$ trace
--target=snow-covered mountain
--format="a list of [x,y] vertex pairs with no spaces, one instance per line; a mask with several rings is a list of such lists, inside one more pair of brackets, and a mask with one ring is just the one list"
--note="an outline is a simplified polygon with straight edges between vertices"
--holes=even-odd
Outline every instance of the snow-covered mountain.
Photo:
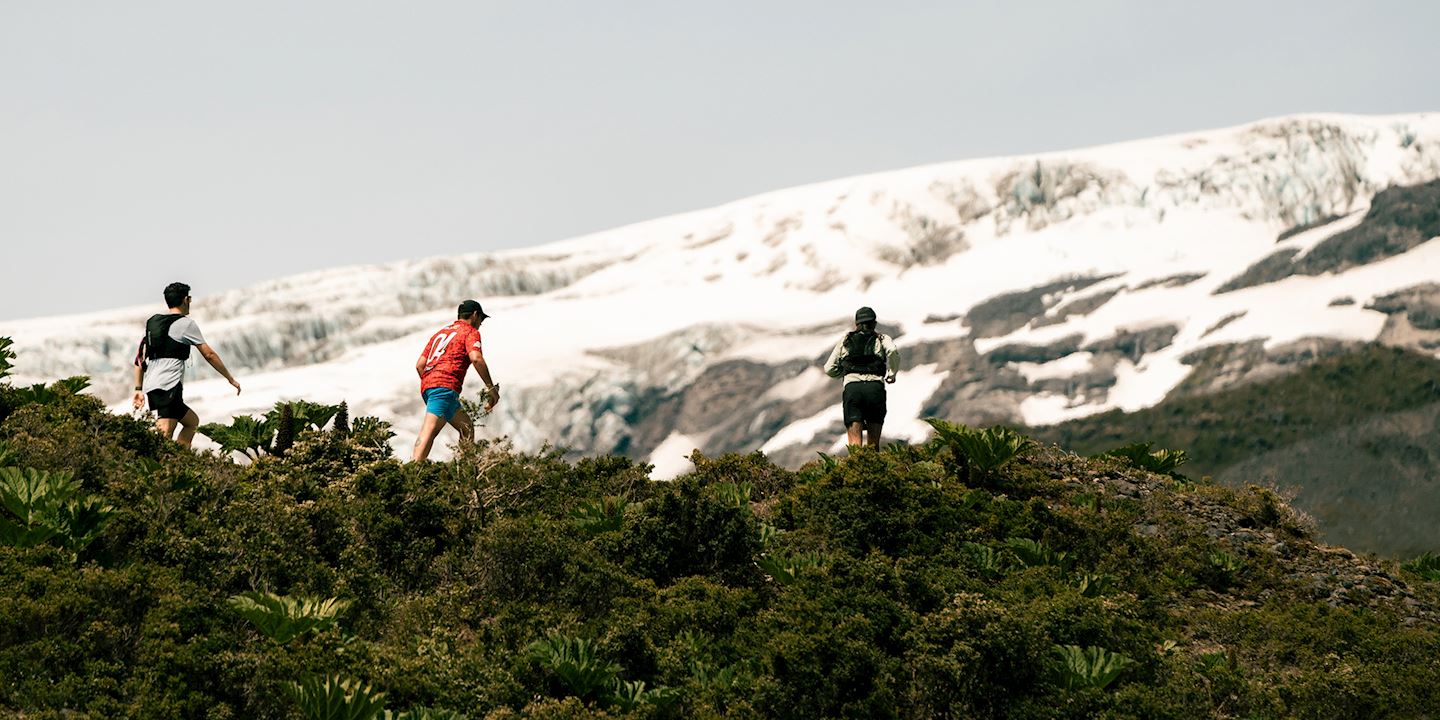
[[[887,436],[919,439],[929,430],[919,418],[936,415],[969,422],[1051,423],[1113,408],[1132,409],[1155,404],[1169,394],[1232,384],[1361,340],[1440,349],[1440,330],[1414,319],[1435,311],[1440,262],[1439,230],[1384,234],[1379,202],[1410,203],[1398,190],[1440,179],[1440,113],[1381,117],[1306,115],[1211,131],[1045,155],[953,162],[799,187],[522,251],[465,255],[303,274],[211,297],[198,287],[193,314],[245,386],[238,397],[201,362],[187,383],[187,398],[207,421],[263,411],[279,399],[348,400],[354,413],[390,418],[407,446],[421,419],[413,361],[430,333],[451,320],[458,300],[474,296],[495,317],[482,328],[490,367],[507,392],[484,433],[509,435],[523,448],[551,443],[582,452],[624,452],[656,463],[658,476],[680,471],[688,451],[762,450],[794,463],[842,443],[838,384],[818,369],[859,305],[872,305],[901,348],[905,369],[891,391]],[[16,339],[20,383],[88,373],[102,396],[122,407],[142,322],[154,306],[0,324],[0,333]]]

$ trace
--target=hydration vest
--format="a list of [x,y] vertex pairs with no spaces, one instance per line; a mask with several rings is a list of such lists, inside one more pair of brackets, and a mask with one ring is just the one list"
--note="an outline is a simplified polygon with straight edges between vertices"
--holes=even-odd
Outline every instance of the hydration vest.
[[846,353],[840,364],[844,374],[858,374],[882,376],[886,373],[887,365],[878,333],[857,330],[848,334],[844,341]]
[[154,315],[146,322],[146,348],[145,355],[146,359],[167,358],[182,360],[187,360],[190,356],[190,345],[174,340],[169,333],[171,326],[184,315],[166,313]]

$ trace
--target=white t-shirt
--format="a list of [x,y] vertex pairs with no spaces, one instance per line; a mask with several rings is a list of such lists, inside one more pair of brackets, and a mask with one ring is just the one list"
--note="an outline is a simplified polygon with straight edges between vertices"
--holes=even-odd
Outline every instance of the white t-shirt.
[[[147,393],[156,390],[168,390],[180,383],[183,379],[186,362],[176,358],[155,358],[146,360],[142,391]],[[168,332],[171,339],[192,346],[200,345],[206,342],[197,324],[190,317],[182,317],[171,325]]]
[[[869,381],[894,380],[899,369],[900,361],[898,350],[892,338],[882,333],[877,333],[879,340],[878,354],[882,354],[886,359],[886,376],[852,373],[844,375],[844,385],[854,382]],[[849,354],[843,337],[836,345],[825,365],[825,373],[831,377],[838,377],[842,375],[841,362]]]

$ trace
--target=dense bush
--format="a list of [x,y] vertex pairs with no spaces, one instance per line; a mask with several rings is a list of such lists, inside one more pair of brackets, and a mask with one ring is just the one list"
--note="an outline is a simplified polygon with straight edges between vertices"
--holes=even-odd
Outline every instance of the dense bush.
[[[1403,628],[1390,608],[1332,608],[1271,557],[1248,554],[1188,524],[1177,503],[1210,503],[1295,543],[1307,533],[1274,495],[1174,481],[1147,499],[1100,492],[1094,481],[1134,472],[1118,459],[1092,459],[1020,444],[975,487],[945,440],[818,460],[796,473],[776,467],[762,455],[695,456],[695,471],[672,482],[651,482],[647,466],[616,456],[565,462],[561,452],[520,453],[499,442],[458,449],[452,461],[400,464],[381,449],[387,429],[374,420],[337,429],[299,428],[283,458],[264,454],[245,464],[163,443],[142,422],[108,414],[92,397],[68,392],[22,401],[0,385],[2,465],[71,476],[114,511],[99,537],[81,548],[46,542],[0,546],[0,713],[31,718],[138,717],[295,718],[347,707],[362,717],[381,706],[407,717],[840,717],[1417,717],[1440,706],[1440,631],[1424,621]],[[1428,561],[1413,566],[1413,596],[1426,608],[1440,603]]]

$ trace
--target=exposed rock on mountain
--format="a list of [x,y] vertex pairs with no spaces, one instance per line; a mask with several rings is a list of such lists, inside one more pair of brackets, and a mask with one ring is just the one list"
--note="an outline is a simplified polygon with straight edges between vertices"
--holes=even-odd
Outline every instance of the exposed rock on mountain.
[[[246,393],[236,398],[204,366],[193,369],[186,394],[209,420],[266,408],[279,398],[347,399],[356,413],[417,417],[397,426],[399,446],[411,440],[420,409],[411,365],[426,336],[446,322],[459,299],[477,296],[495,317],[483,327],[486,356],[508,393],[483,432],[509,435],[524,449],[559,443],[578,455],[617,450],[679,472],[689,451],[761,450],[793,463],[840,446],[839,386],[816,369],[860,305],[874,306],[901,346],[906,370],[890,392],[889,436],[917,440],[929,431],[919,418],[935,414],[969,422],[1054,423],[1107,411],[1149,408],[1169,396],[1233,387],[1374,340],[1434,352],[1440,345],[1433,281],[1439,272],[1440,114],[1385,117],[1320,115],[1277,119],[1236,128],[1040,156],[964,161],[852,178],[782,191],[532,249],[330,270],[216,295],[198,287],[194,317],[244,381]],[[127,374],[146,308],[0,324],[21,351],[20,381],[89,373],[100,396],[117,403],[126,396]]]

